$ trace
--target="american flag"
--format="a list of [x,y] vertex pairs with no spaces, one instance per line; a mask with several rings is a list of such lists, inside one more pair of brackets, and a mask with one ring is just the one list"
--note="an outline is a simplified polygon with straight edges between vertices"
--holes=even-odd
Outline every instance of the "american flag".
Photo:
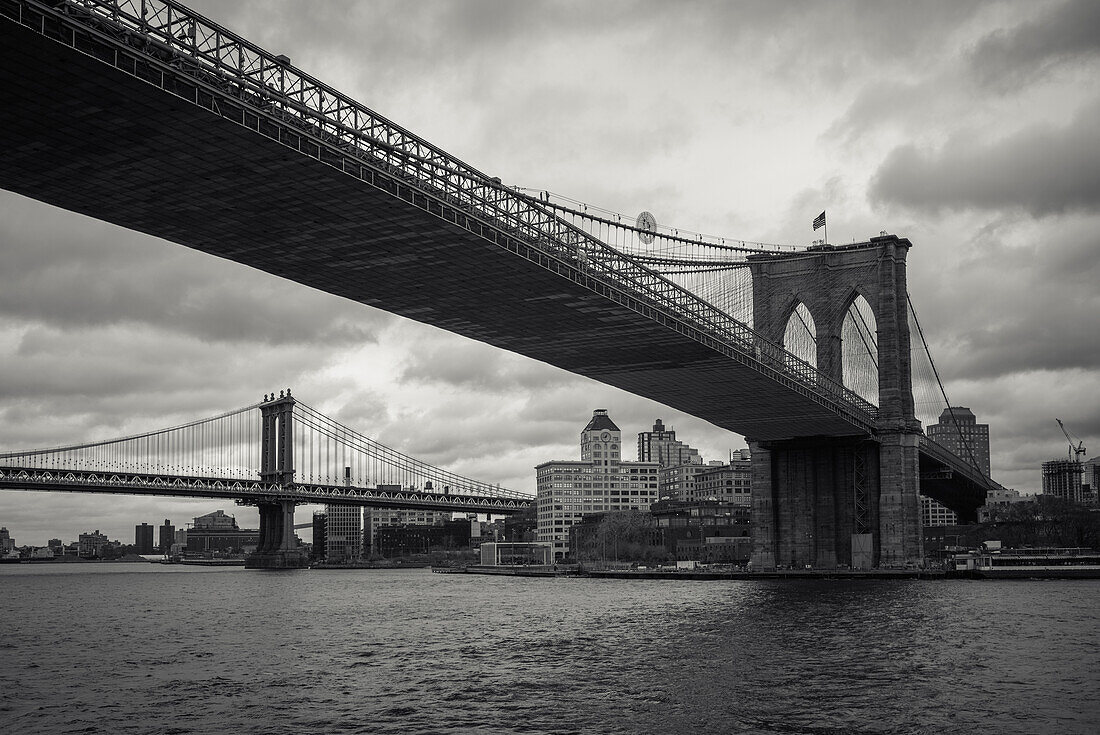
[[813,230],[817,231],[816,230],[824,226],[826,221],[825,218],[825,213],[824,211],[813,220]]

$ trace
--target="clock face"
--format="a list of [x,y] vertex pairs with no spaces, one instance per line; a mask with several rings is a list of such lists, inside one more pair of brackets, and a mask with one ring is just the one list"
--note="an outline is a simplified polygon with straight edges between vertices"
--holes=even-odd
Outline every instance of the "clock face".
[[601,439],[606,442],[610,440],[611,439],[611,435],[610,433],[605,431],[601,436]]
[[643,243],[648,244],[652,243],[655,239],[656,225],[655,217],[648,211],[644,211],[637,216],[636,227],[639,231],[639,238]]

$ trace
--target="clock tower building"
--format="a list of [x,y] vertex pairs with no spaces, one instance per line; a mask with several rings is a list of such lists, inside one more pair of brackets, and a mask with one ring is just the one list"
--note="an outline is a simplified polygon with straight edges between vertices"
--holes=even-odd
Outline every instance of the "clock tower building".
[[555,562],[570,556],[569,529],[586,515],[616,511],[645,510],[657,500],[659,463],[621,461],[621,431],[604,409],[596,409],[580,435],[580,460],[556,460],[537,465],[537,540],[552,543]]
[[613,463],[618,464],[621,458],[621,431],[610,418],[606,409],[595,409],[592,418],[581,433],[581,461],[601,460],[595,464],[606,467]]

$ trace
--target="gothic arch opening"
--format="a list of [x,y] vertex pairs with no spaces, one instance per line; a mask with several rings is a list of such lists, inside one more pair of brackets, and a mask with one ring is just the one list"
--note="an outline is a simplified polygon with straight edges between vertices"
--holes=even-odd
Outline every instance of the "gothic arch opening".
[[817,367],[817,332],[813,317],[804,303],[799,302],[788,319],[783,338],[783,346],[785,350],[813,366]]
[[843,382],[845,386],[876,406],[879,400],[878,369],[877,323],[871,306],[862,295],[857,295],[852,301],[844,316],[841,329],[841,353]]

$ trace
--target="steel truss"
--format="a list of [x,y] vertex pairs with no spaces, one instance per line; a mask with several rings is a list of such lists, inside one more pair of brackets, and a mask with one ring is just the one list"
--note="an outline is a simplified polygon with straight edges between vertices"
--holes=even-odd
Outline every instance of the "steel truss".
[[[967,481],[983,488],[991,488],[1000,487],[998,483],[987,477],[979,470],[971,464],[925,435],[921,435],[919,439],[919,449],[944,467],[943,471],[949,479],[952,475],[956,475]],[[936,478],[929,475],[927,479],[943,479],[941,474]]]
[[250,480],[162,475],[141,473],[59,470],[13,467],[0,467],[0,489],[84,492],[216,498],[232,498],[243,504],[288,500],[296,503],[345,504],[373,507],[418,508],[436,510],[499,513],[515,513],[527,508],[532,501],[513,498],[467,495],[456,495],[410,490],[388,490],[377,488],[302,484],[279,484]]
[[292,66],[288,58],[272,54],[172,0],[71,0],[49,3],[32,0],[0,0],[0,12],[21,24],[189,102],[339,170],[700,343],[822,405],[865,432],[874,431],[877,407],[770,341],[748,326],[642,264],[555,215],[548,205],[504,185]]
[[871,524],[866,465],[865,448],[859,444],[853,450],[853,476],[854,534],[865,534],[871,532]]

